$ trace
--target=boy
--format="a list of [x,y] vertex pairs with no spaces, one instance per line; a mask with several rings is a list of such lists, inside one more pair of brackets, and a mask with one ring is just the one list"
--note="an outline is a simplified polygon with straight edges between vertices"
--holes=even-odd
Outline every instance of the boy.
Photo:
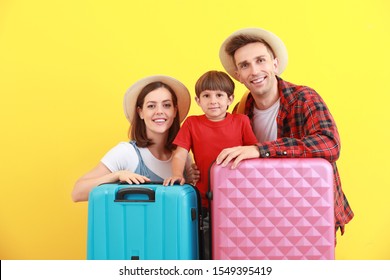
[[[207,216],[208,210],[208,202],[206,195],[208,188],[208,174],[210,166],[222,150],[230,147],[250,145],[256,145],[258,141],[252,130],[249,119],[246,115],[240,114],[231,114],[227,112],[228,107],[233,103],[234,95],[233,96],[235,86],[233,81],[226,73],[218,71],[208,71],[200,77],[196,83],[195,88],[196,95],[195,100],[205,114],[198,116],[191,116],[186,119],[173,142],[177,147],[173,154],[172,163],[172,176],[164,180],[164,186],[172,185],[176,182],[184,184],[183,172],[187,156],[191,149],[200,172],[200,178],[196,185],[201,195],[203,211],[203,217]],[[208,234],[205,233],[205,248],[207,248]],[[206,222],[203,227],[207,229]]]

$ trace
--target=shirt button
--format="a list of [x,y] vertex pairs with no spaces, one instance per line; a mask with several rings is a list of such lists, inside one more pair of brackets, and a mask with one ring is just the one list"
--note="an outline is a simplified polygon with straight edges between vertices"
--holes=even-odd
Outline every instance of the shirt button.
[[283,155],[287,155],[287,151],[283,151]]
[[264,155],[267,157],[271,156],[270,155],[270,153],[268,152]]

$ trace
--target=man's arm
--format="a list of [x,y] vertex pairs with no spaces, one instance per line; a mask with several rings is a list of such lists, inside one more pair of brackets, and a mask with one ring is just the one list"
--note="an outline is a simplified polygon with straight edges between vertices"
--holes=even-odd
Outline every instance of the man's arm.
[[259,145],[260,157],[268,158],[269,157],[306,158],[318,157],[323,158],[331,162],[335,162],[339,158],[341,145],[339,136],[336,124],[326,105],[320,97],[317,95],[313,97],[300,100],[293,105],[288,115],[283,117],[278,123],[279,130],[278,135],[279,138],[274,141],[264,142]]
[[299,102],[295,104],[290,115],[285,117],[288,121],[288,124],[278,123],[278,126],[289,126],[284,135],[283,128],[281,131],[282,136],[274,141],[269,141],[261,143],[256,147],[251,146],[243,147],[236,147],[223,150],[217,158],[217,164],[221,164],[225,167],[230,161],[234,160],[231,167],[235,169],[241,160],[260,157],[263,158],[273,158],[277,157],[282,158],[299,158],[320,157],[332,162],[336,161],[339,157],[340,153],[340,139],[336,125],[326,105],[319,96],[310,100],[305,100],[305,102]]

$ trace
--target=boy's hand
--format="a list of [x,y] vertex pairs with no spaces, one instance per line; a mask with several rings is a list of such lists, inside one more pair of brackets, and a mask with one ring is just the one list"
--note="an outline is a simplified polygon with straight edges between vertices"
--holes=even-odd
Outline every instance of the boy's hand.
[[184,177],[180,176],[171,176],[173,177],[166,178],[163,183],[164,186],[171,186],[175,184],[176,183],[180,183],[178,184],[182,185],[186,182],[185,181]]
[[196,164],[194,162],[189,169],[188,172],[187,180],[189,184],[196,185],[200,178],[200,172]]

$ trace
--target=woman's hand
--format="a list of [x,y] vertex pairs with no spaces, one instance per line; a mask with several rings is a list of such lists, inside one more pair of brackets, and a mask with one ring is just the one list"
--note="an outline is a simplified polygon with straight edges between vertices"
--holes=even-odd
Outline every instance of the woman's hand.
[[126,170],[116,171],[119,181],[125,183],[125,182],[129,184],[140,184],[148,182],[150,182],[150,179],[146,177]]

